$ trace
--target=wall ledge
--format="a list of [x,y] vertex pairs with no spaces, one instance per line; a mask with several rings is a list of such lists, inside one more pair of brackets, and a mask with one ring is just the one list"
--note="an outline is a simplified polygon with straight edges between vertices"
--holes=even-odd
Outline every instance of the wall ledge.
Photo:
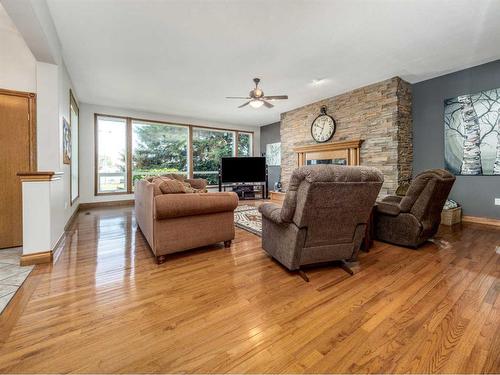
[[25,171],[23,172],[18,172],[17,175],[20,178],[21,182],[33,182],[48,181],[52,181],[60,179],[64,172],[44,171]]

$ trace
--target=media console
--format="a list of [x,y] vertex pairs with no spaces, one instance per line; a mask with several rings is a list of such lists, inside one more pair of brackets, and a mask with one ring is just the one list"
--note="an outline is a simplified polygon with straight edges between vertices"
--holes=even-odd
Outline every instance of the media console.
[[260,182],[258,183],[252,183],[230,184],[219,184],[219,191],[226,191],[229,189],[237,194],[241,200],[262,199],[268,199],[268,191],[267,182]]

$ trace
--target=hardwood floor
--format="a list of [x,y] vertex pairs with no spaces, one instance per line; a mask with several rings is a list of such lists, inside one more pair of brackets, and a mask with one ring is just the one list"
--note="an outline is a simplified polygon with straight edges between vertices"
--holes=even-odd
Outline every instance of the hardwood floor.
[[499,263],[500,232],[498,228],[475,224],[465,224],[460,228],[442,228],[436,240],[417,251],[376,242],[370,253],[361,253],[359,272],[351,277],[339,268],[325,266],[308,270],[311,282],[306,284],[299,276],[291,274],[267,256],[260,247],[260,237],[238,229],[231,248],[225,249],[223,244],[172,256],[163,265],[157,265],[145,241],[136,228],[132,206],[89,210],[79,213],[57,262],[54,266],[37,266],[0,319],[0,372],[21,373],[198,372],[260,373],[264,372],[311,373],[340,372],[455,373],[500,372],[500,300]]

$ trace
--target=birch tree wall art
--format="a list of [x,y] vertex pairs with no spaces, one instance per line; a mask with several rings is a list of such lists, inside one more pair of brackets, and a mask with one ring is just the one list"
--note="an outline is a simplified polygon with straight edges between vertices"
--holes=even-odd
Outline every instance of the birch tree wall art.
[[456,175],[500,175],[500,88],[469,95],[464,95],[445,100],[444,118],[445,132],[445,168]]

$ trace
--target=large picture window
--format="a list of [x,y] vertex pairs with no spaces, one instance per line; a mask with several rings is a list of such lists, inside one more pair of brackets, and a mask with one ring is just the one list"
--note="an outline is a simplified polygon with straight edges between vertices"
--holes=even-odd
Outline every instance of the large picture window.
[[95,114],[96,160],[96,184],[95,191],[96,195],[109,194],[132,193],[135,181],[151,175],[158,175],[168,173],[174,173],[183,174],[191,178],[206,178],[210,186],[218,183],[218,171],[221,157],[228,156],[252,156],[253,142],[253,133],[249,132],[225,129],[219,129],[189,125],[168,123],[115,116],[101,115]]

